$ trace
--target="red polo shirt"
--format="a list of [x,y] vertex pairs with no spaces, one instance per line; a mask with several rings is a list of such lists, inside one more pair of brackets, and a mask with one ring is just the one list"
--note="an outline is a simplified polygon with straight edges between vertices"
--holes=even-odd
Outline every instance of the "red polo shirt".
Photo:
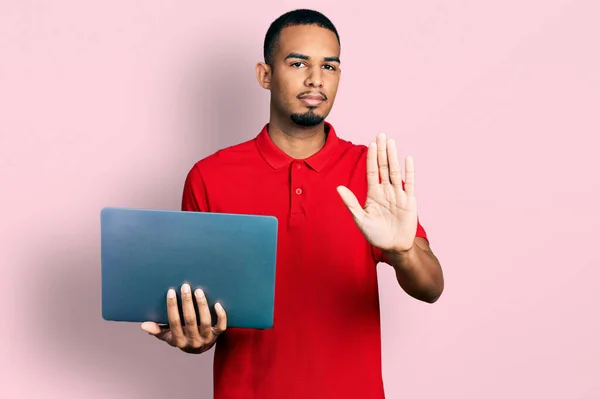
[[[295,160],[279,149],[270,139],[266,125],[256,138],[219,151],[197,162],[186,177],[182,203],[182,210],[276,216],[279,223],[274,319],[274,327],[266,330],[228,328],[217,340],[214,362],[214,399],[299,399],[342,398],[379,399],[384,397],[382,377],[379,303],[376,266],[381,259],[381,252],[370,245],[358,229],[336,190],[337,185],[344,185],[353,191],[361,203],[365,202],[367,191],[366,166],[367,147],[353,144],[338,137],[330,124],[325,124],[328,131],[326,143],[319,152],[304,160]],[[419,224],[416,236],[427,237]]]

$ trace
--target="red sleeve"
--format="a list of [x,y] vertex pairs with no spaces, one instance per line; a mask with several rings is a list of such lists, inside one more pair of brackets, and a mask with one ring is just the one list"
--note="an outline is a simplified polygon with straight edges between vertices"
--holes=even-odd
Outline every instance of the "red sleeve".
[[188,174],[185,180],[183,191],[181,209],[183,211],[208,212],[208,202],[205,184],[197,165],[195,165]]

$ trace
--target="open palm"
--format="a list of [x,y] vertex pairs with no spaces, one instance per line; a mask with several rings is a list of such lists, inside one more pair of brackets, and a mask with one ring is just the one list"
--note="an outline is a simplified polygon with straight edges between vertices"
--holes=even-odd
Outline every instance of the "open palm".
[[417,225],[417,203],[414,190],[414,165],[411,157],[407,157],[405,161],[405,181],[402,180],[402,172],[394,139],[387,139],[382,133],[377,136],[376,141],[369,144],[366,164],[368,189],[364,209],[355,196],[347,187],[341,186],[337,188],[342,199],[352,214],[357,225],[370,244],[383,250],[404,251],[408,250],[412,247],[416,233]]

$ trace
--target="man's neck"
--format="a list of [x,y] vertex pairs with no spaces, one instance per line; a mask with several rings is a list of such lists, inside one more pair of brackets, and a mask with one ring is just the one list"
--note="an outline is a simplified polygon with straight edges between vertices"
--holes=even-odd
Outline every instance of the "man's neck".
[[326,140],[326,135],[324,122],[314,127],[303,127],[295,125],[291,122],[283,126],[271,117],[268,127],[268,133],[271,139],[277,147],[294,159],[304,159],[309,157],[321,150],[325,144]]

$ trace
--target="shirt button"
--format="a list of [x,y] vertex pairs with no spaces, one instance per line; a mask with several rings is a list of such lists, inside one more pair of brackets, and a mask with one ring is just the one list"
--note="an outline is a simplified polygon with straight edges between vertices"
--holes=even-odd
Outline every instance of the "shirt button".
[[299,162],[296,166],[297,169],[300,169],[301,168],[301,164]]
[[302,194],[302,189],[298,188],[297,188],[295,192],[296,192],[297,196],[298,195]]

